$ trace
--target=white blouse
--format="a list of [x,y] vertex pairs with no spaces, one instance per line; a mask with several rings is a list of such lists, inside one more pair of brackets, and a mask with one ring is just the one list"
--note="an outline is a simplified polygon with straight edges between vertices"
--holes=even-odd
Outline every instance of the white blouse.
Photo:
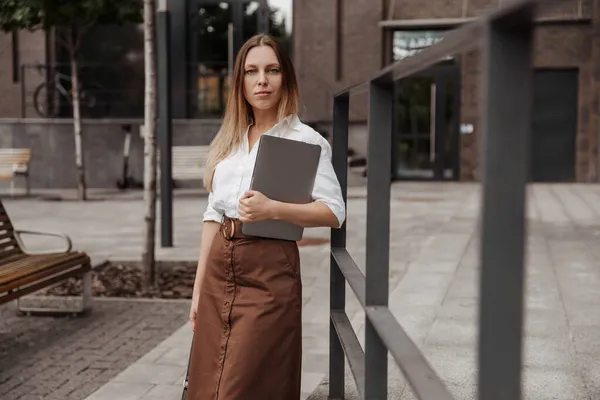
[[[232,152],[229,157],[221,161],[216,167],[213,179],[213,189],[209,194],[207,207],[204,213],[204,221],[211,221],[222,222],[223,215],[233,218],[239,218],[238,206],[239,200],[249,188],[257,154],[258,140],[249,152],[247,130],[243,140],[238,149]],[[324,202],[337,217],[340,227],[345,219],[345,206],[342,196],[340,185],[331,162],[331,148],[327,140],[314,130],[301,122],[296,115],[290,115],[263,134],[297,140],[321,146],[321,153],[312,194],[313,201]]]

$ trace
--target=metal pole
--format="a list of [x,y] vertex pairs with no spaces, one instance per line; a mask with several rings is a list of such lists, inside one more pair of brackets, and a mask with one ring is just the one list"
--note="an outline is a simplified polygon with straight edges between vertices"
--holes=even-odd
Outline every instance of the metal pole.
[[233,61],[237,56],[237,54],[243,44],[244,38],[243,32],[244,26],[244,2],[236,2],[230,5],[233,9],[232,21],[234,26],[233,43]]
[[[26,94],[27,96],[26,89],[26,70],[25,65],[21,65],[21,78],[20,82],[21,96],[21,118],[26,118]],[[48,107],[48,100],[47,98],[43,100],[46,101],[45,106]]]
[[172,174],[172,164],[171,85],[169,44],[170,40],[170,17],[165,0],[159,0],[156,18],[157,40],[157,76],[158,116],[158,138],[160,154],[160,168],[161,172],[160,179],[161,247],[173,247],[173,218],[172,203],[173,199]]
[[228,26],[228,75],[230,78],[233,76],[234,64],[235,63],[234,56],[234,41],[233,37],[234,33],[234,27],[233,23],[229,23]]
[[[348,138],[349,106],[349,96],[334,97],[333,126],[332,163],[342,190],[342,194],[345,204],[347,199]],[[329,383],[329,398],[343,398],[345,383],[345,359],[343,347],[332,320],[330,320],[330,328]],[[345,311],[345,292],[346,282],[343,274],[332,255],[330,255],[330,318],[333,311]],[[346,221],[340,229],[331,229],[331,247],[346,248]]]
[[[369,134],[368,151],[367,194],[367,214],[366,273],[366,298],[367,308],[378,307],[387,307],[389,286],[390,190],[391,178],[390,174],[393,119],[393,83],[391,74],[370,83],[368,130]],[[387,349],[367,315],[365,334],[365,399],[386,399],[388,370]]]
[[529,176],[531,125],[533,30],[533,6],[529,5],[517,14],[490,23],[485,36],[484,77],[482,94],[484,138],[482,151],[484,159],[480,257],[481,262],[479,324],[479,371],[478,400],[488,400],[521,399],[522,350],[526,236],[526,186]]

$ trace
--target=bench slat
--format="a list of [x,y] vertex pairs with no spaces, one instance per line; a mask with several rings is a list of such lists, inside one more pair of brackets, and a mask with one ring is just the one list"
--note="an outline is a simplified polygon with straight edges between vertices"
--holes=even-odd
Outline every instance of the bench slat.
[[90,269],[90,258],[84,253],[74,252],[64,253],[25,256],[26,257],[16,261],[13,263],[21,266],[16,273],[4,276],[0,273],[0,293],[15,289],[41,280],[71,269],[75,267],[82,272]]
[[18,259],[2,265],[0,265],[0,286],[4,285],[12,281],[23,278],[60,265],[66,265],[72,261],[81,261],[87,255],[77,252],[70,252],[68,253],[61,253],[34,255],[27,255]]
[[11,147],[9,148],[0,148],[0,154],[31,154],[31,150],[30,148],[22,147]]
[[22,148],[7,148],[3,149],[0,149],[0,165],[13,164],[28,164],[31,159],[31,150]]
[[[187,180],[200,180],[204,178],[205,166],[208,156],[209,150],[209,146],[174,146],[172,149],[172,175],[174,179]],[[160,177],[160,168],[158,173]]]

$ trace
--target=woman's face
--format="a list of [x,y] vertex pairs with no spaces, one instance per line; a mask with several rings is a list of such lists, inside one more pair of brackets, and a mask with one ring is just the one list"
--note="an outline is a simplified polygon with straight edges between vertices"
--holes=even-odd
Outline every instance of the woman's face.
[[253,108],[263,110],[268,110],[277,106],[281,97],[282,75],[281,68],[274,50],[269,46],[256,46],[249,51],[246,57],[244,68],[244,94],[247,101]]

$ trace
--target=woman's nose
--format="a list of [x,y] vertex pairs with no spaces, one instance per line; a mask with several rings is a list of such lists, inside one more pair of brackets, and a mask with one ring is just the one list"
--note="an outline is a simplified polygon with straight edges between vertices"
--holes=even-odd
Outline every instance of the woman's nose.
[[267,83],[267,79],[266,74],[264,71],[260,71],[262,72],[259,72],[259,76],[258,81],[259,84],[263,85]]

